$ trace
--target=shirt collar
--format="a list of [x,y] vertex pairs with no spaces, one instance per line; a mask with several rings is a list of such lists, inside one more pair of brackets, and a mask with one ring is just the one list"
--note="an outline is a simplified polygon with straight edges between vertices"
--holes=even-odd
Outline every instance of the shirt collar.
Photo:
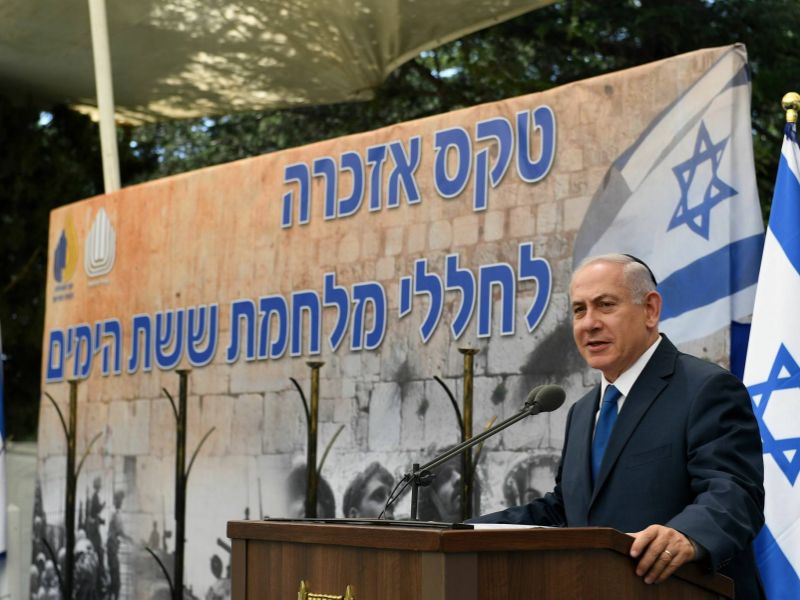
[[[627,397],[634,384],[656,350],[661,341],[661,335],[659,335],[656,341],[625,371],[612,383],[619,390],[623,397]],[[608,385],[611,385],[603,374],[601,382],[601,398],[602,398]]]

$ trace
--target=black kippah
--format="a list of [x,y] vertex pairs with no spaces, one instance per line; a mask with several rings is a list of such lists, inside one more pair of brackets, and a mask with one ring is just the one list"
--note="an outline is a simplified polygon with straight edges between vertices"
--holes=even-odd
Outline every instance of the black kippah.
[[645,262],[638,258],[630,254],[622,254],[629,258],[633,261],[645,267],[655,287],[657,287],[658,283],[654,274],[650,268]]

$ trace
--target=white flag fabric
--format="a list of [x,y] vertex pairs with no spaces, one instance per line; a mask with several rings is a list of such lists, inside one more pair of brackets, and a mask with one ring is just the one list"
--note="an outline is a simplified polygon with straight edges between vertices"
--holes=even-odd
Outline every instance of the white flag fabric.
[[769,600],[797,600],[800,596],[800,436],[800,313],[797,306],[800,295],[800,153],[794,124],[787,124],[762,259],[754,310],[750,343],[747,355],[744,380],[751,394],[763,441],[766,498],[765,505],[766,524],[755,543],[758,564]]
[[750,80],[744,46],[735,45],[654,120],[635,143],[613,163],[604,185],[594,197],[575,244],[575,265],[587,256],[619,252],[633,254],[649,264],[659,281],[659,289],[664,296],[661,330],[678,344],[713,334],[737,321],[748,321],[751,316],[763,240],[763,224],[760,212],[753,161],[750,114]]

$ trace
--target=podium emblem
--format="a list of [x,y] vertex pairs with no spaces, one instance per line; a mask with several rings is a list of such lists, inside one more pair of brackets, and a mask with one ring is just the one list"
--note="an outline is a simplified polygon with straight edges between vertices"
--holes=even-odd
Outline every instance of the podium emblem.
[[298,600],[356,600],[352,590],[352,586],[347,585],[344,595],[327,594],[319,593],[313,593],[309,591],[310,583],[303,580],[301,580],[298,595]]

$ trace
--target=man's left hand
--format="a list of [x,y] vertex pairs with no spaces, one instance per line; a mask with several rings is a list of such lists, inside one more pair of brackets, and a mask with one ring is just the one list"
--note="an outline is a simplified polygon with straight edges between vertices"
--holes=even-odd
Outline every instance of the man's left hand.
[[693,561],[696,557],[695,548],[686,536],[677,530],[660,525],[651,525],[644,530],[631,534],[635,538],[630,551],[630,556],[639,559],[636,569],[636,574],[644,578],[645,583],[650,584],[663,582],[681,566],[687,562]]

